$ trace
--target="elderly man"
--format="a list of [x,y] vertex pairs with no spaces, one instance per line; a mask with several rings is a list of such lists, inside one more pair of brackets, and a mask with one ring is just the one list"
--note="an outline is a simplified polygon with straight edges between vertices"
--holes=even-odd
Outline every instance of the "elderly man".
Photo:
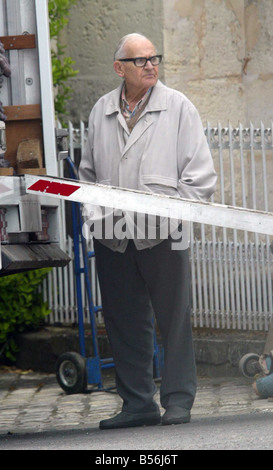
[[[117,390],[123,401],[122,411],[115,416],[100,422],[100,428],[105,429],[160,424],[166,425],[189,422],[196,391],[196,373],[190,315],[190,281],[188,249],[173,249],[173,233],[170,225],[166,237],[157,236],[121,236],[125,232],[113,231],[113,237],[105,236],[94,240],[96,259],[101,291],[105,323],[115,362]],[[80,166],[80,178],[86,181],[194,199],[207,199],[213,194],[216,181],[215,171],[199,115],[192,103],[181,93],[166,87],[158,79],[158,70],[162,59],[149,39],[139,34],[130,34],[121,39],[115,54],[114,70],[122,80],[120,87],[100,98],[90,114],[88,139]],[[164,351],[164,366],[160,390],[160,402],[165,411],[161,419],[159,407],[154,399],[156,388],[153,378],[153,313],[161,334]],[[121,221],[114,217],[116,223]]]

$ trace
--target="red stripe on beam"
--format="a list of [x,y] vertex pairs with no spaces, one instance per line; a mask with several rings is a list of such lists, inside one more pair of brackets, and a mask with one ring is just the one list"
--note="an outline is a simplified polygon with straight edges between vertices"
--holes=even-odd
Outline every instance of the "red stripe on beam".
[[52,182],[44,180],[38,180],[38,181],[28,188],[28,190],[30,190],[34,191],[41,192],[63,196],[69,196],[74,193],[74,192],[80,188],[80,186],[72,185],[64,183]]

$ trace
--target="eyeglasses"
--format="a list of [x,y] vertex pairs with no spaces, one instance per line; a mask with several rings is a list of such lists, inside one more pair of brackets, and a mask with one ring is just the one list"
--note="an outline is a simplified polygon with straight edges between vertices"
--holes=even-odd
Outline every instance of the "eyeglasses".
[[160,64],[162,60],[162,55],[156,55],[148,58],[142,57],[133,58],[119,59],[118,58],[119,61],[124,62],[133,62],[136,67],[145,67],[148,61],[153,65],[151,66],[156,66]]

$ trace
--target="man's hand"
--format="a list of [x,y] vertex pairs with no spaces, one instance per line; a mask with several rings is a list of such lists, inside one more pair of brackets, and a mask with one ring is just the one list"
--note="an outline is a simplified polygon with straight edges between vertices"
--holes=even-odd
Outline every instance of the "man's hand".
[[6,77],[10,77],[11,73],[11,71],[9,63],[5,55],[5,50],[3,45],[1,41],[0,42],[0,74],[2,74],[6,76]]
[[3,104],[0,100],[0,120],[5,121],[6,121],[7,117],[4,113]]

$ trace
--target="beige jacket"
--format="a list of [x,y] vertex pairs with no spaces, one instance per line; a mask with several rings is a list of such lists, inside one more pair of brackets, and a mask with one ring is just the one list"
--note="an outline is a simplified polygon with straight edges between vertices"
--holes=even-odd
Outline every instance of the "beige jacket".
[[[122,86],[100,98],[92,110],[89,118],[88,137],[80,165],[79,174],[81,180],[149,192],[163,193],[190,199],[207,200],[214,192],[217,179],[212,159],[199,115],[193,104],[181,93],[167,87],[158,81],[152,92],[148,103],[135,126],[130,134],[125,120],[120,109],[120,95]],[[107,245],[114,250],[125,251],[127,240],[107,240]],[[135,240],[138,249],[154,245],[161,240]]]

